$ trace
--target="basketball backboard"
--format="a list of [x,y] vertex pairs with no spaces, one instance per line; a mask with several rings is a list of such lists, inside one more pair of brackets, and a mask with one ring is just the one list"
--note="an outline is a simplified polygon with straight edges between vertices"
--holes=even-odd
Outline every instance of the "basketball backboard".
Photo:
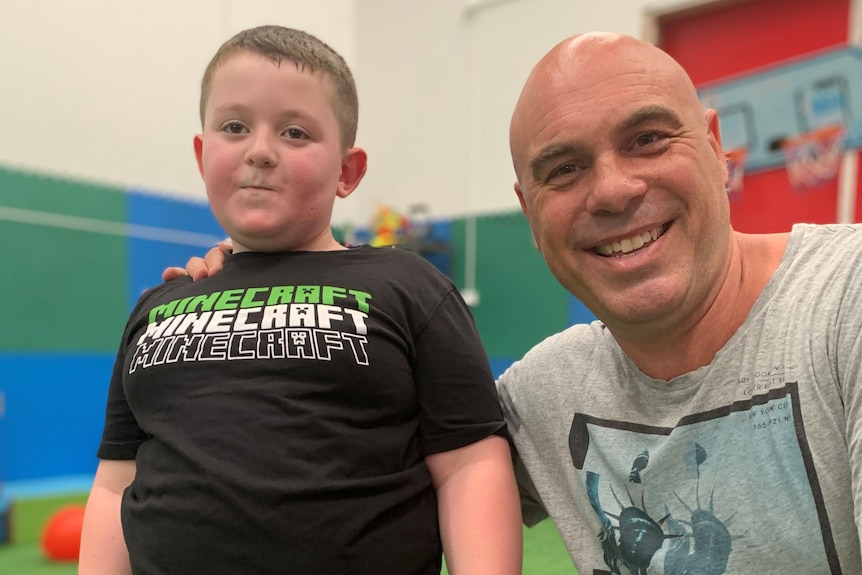
[[862,50],[852,45],[813,54],[804,58],[747,73],[722,81],[702,86],[698,92],[705,106],[716,109],[719,114],[724,149],[744,147],[748,149],[747,170],[755,170],[782,165],[785,160],[781,147],[783,141],[825,126],[839,124],[844,126],[845,148],[862,148],[862,124],[858,115],[862,114]]

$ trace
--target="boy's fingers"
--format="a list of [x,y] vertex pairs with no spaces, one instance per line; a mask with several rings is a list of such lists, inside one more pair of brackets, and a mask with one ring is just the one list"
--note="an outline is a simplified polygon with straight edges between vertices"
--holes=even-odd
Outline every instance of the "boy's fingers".
[[203,258],[197,257],[192,257],[187,263],[184,271],[194,280],[202,279],[208,277],[209,273],[209,266]]
[[226,253],[222,244],[209,250],[205,256],[203,262],[206,268],[206,276],[210,276],[220,271],[223,267]]
[[226,253],[229,253],[233,248],[232,243],[228,240],[223,240],[216,246],[210,249],[204,258],[196,257],[191,257],[184,268],[178,267],[170,267],[165,269],[162,274],[162,281],[169,281],[178,277],[188,275],[194,280],[206,278],[222,269]]
[[162,280],[166,282],[181,276],[186,276],[186,269],[179,267],[169,267],[164,270],[162,274]]

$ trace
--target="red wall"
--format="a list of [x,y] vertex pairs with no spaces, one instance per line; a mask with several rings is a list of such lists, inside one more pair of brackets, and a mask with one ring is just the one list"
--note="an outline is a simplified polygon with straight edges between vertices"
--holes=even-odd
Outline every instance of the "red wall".
[[738,73],[773,64],[778,61],[847,42],[849,23],[849,0],[756,0],[742,3],[732,3],[710,10],[706,9],[688,16],[664,18],[660,23],[660,45],[687,70],[696,86]]
[[[660,46],[678,61],[687,70],[696,86],[722,79],[826,48],[847,44],[850,0],[754,0],[746,2],[730,2],[713,9],[705,8],[687,15],[663,17],[659,22]],[[808,190],[797,191],[790,184],[782,167],[745,175],[742,194],[731,202],[731,218],[735,229],[746,232],[766,232],[787,231],[794,222],[830,223],[837,218],[837,179]],[[856,221],[862,221],[862,198],[857,198]],[[862,171],[860,171],[857,190],[862,189]]]
[[828,182],[816,187],[804,190],[796,190],[790,185],[784,167],[751,174],[745,177],[742,193],[731,201],[731,220],[735,230],[750,233],[765,233],[787,231],[793,222],[826,223],[835,223],[837,211],[837,181]]

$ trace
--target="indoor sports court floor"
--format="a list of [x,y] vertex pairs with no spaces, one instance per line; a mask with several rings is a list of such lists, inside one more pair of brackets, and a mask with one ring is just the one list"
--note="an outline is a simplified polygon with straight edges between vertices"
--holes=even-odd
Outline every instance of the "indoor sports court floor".
[[[76,563],[61,563],[49,561],[40,550],[38,540],[43,525],[52,512],[64,505],[72,503],[85,503],[86,493],[53,497],[16,500],[14,519],[15,524],[14,531],[18,542],[10,544],[0,545],[0,575],[77,575],[77,567]],[[525,529],[523,573],[529,575],[577,575],[552,522],[548,520],[531,529]]]

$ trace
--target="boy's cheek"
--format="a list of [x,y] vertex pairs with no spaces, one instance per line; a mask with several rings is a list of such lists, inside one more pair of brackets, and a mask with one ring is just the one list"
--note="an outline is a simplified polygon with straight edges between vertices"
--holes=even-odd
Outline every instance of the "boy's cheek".
[[235,168],[241,164],[241,159],[233,155],[224,153],[218,150],[213,150],[208,154],[204,153],[204,167],[208,176],[223,177],[229,175]]

